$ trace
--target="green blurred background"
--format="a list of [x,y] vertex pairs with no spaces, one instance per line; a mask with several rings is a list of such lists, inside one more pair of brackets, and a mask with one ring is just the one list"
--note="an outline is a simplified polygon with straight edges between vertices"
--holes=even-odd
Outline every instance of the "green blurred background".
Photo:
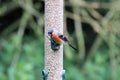
[[[120,0],[64,0],[64,33],[69,39],[73,45],[79,49],[79,54],[76,55],[74,50],[69,47],[68,45],[64,45],[64,68],[66,71],[66,80],[119,80],[120,70],[120,15]],[[44,5],[45,1],[43,0],[0,0],[0,80],[42,80],[42,76],[41,72],[44,67]]]

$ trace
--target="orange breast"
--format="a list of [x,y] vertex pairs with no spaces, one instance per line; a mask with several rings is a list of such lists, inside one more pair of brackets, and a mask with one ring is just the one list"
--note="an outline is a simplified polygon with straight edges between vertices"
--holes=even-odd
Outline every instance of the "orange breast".
[[62,43],[64,41],[60,38],[59,37],[57,33],[53,33],[52,35],[52,39],[56,42],[58,43]]

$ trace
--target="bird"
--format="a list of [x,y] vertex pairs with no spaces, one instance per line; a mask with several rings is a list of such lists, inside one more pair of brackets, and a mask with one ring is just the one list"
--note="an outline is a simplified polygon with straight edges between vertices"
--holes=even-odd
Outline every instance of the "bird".
[[61,33],[59,32],[55,29],[52,29],[48,31],[48,35],[50,38],[51,44],[51,48],[56,51],[57,50],[59,49],[61,44],[65,42],[66,43],[72,48],[76,51],[78,52],[78,49],[77,49],[72,45],[71,44],[67,38]]

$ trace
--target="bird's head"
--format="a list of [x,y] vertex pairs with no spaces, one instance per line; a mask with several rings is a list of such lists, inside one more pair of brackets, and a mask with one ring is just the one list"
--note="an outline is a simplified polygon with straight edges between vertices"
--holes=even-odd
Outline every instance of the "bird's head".
[[51,37],[54,33],[55,34],[59,32],[55,29],[52,29],[48,31],[48,35]]
[[54,31],[53,30],[49,30],[48,33],[49,36],[52,36],[52,34]]

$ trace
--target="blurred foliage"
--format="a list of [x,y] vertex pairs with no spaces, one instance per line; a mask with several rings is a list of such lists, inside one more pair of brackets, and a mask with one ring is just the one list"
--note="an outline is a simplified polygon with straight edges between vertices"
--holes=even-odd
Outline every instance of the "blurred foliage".
[[[70,40],[72,44],[73,44],[79,49],[79,53],[78,55],[72,54],[76,52],[70,48],[66,45],[64,47],[64,67],[66,70],[66,80],[119,80],[120,70],[120,35],[120,10],[119,6],[120,4],[120,0],[64,0],[65,2],[64,15],[65,22],[64,32]],[[41,72],[44,67],[44,33],[44,0],[0,0],[0,80],[42,80],[42,77]]]

